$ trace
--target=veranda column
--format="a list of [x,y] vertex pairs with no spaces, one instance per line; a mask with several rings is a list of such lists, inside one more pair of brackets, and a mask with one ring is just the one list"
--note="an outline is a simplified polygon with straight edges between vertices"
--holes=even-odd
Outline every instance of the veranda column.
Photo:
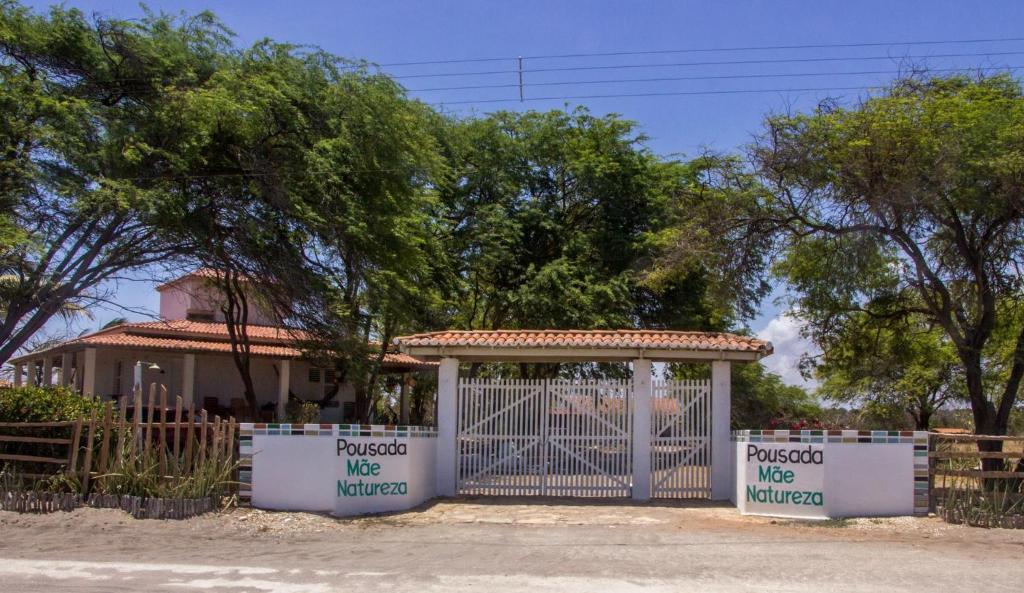
[[182,369],[182,398],[185,403],[191,402],[196,409],[202,409],[195,400],[195,355],[190,353],[184,354]]
[[711,500],[729,500],[732,486],[732,467],[730,422],[731,410],[731,363],[727,361],[713,361],[711,367],[712,374],[711,381],[712,417],[711,428]]
[[30,386],[34,386],[38,385],[38,378],[36,370],[36,363],[33,359],[27,362],[27,384]]
[[457,397],[459,360],[454,358],[443,358],[440,363],[438,374],[437,419],[438,434],[437,439],[436,489],[439,496],[455,496],[457,491],[456,463],[457,459]]
[[19,387],[22,386],[22,378],[24,370],[24,365],[19,363],[13,365],[14,369],[14,377],[13,382],[15,387]]
[[95,348],[86,348],[84,351],[84,367],[82,375],[82,391],[83,395],[92,397],[96,396],[96,355],[97,353]]
[[290,381],[290,359],[282,359],[280,362],[278,393],[276,412],[278,422],[284,422],[286,417],[286,412],[289,393]]
[[61,356],[60,386],[68,386],[70,382],[72,373],[72,365],[71,367],[72,356],[70,352],[64,352]]
[[633,475],[632,498],[636,500],[649,500],[651,492],[651,432],[652,392],[652,362],[648,359],[634,359],[633,364],[633,429],[632,434],[633,454],[632,463]]
[[53,360],[51,356],[45,356],[42,363],[41,384],[45,387],[50,387],[52,384]]

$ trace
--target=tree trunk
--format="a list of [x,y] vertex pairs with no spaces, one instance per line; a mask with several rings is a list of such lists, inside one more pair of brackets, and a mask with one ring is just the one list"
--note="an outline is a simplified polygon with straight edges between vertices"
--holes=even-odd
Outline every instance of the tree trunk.
[[922,431],[928,431],[930,428],[930,423],[933,411],[926,407],[919,409],[919,410],[915,417],[915,430]]
[[225,301],[221,308],[225,318],[231,344],[232,358],[243,382],[244,390],[244,395],[251,419],[255,420],[259,418],[259,408],[251,373],[251,345],[247,331],[248,325],[248,303],[239,273],[229,269],[223,272],[217,283],[224,292]]

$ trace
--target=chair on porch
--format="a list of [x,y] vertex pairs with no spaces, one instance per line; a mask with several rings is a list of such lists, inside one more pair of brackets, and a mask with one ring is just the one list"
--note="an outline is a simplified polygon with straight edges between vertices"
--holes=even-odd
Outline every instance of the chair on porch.
[[234,397],[236,398],[231,398],[230,405],[230,412],[238,421],[254,421],[255,419],[251,417],[252,415],[249,409],[248,403],[245,398]]
[[219,398],[215,397],[203,397],[203,409],[211,416],[215,415],[224,418],[231,414],[231,410],[220,405]]

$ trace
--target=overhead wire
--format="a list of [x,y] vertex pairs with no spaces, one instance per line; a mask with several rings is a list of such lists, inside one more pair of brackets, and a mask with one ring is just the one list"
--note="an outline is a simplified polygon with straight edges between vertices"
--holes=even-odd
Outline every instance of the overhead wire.
[[380,64],[381,67],[396,67],[466,63],[480,63],[515,60],[521,58],[525,60],[552,59],[568,59],[598,57],[613,57],[637,55],[659,55],[693,53],[737,52],[746,51],[797,50],[839,48],[883,47],[890,46],[944,45],[1013,42],[1024,41],[1022,37],[1011,37],[1007,38],[982,38],[955,40],[930,40],[875,42],[811,44],[750,46],[715,48],[696,48],[575,53],[571,54],[548,54],[507,57],[498,57],[412,61]]
[[[419,88],[406,89],[407,92],[425,92],[506,88],[554,86],[566,86],[600,84],[640,83],[655,82],[746,79],[783,78],[833,76],[870,75],[898,75],[906,72],[899,70],[873,70],[863,71],[792,73],[720,75],[669,77],[567,81],[525,82],[521,85],[516,83]],[[929,69],[930,73],[970,72],[995,70],[1020,69],[1024,66],[996,66],[991,67],[980,67]]]
[[924,59],[1024,55],[1024,51],[904,55],[827,57],[803,58],[782,58],[743,60],[723,60],[692,62],[649,63],[641,64],[599,65],[540,68],[442,73],[434,73],[391,76],[395,80],[420,78],[460,77],[505,74],[583,71],[678,67],[706,66],[750,65],[793,63],[811,63],[856,61]]

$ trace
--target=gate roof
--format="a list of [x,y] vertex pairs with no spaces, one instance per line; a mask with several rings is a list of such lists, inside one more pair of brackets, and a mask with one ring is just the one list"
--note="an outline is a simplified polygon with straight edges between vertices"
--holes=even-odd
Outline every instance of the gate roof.
[[622,361],[644,358],[660,361],[700,361],[717,360],[754,361],[771,354],[774,349],[769,341],[728,333],[683,331],[610,330],[452,330],[397,337],[395,341],[404,353],[420,358],[452,357],[467,361],[545,362]]

